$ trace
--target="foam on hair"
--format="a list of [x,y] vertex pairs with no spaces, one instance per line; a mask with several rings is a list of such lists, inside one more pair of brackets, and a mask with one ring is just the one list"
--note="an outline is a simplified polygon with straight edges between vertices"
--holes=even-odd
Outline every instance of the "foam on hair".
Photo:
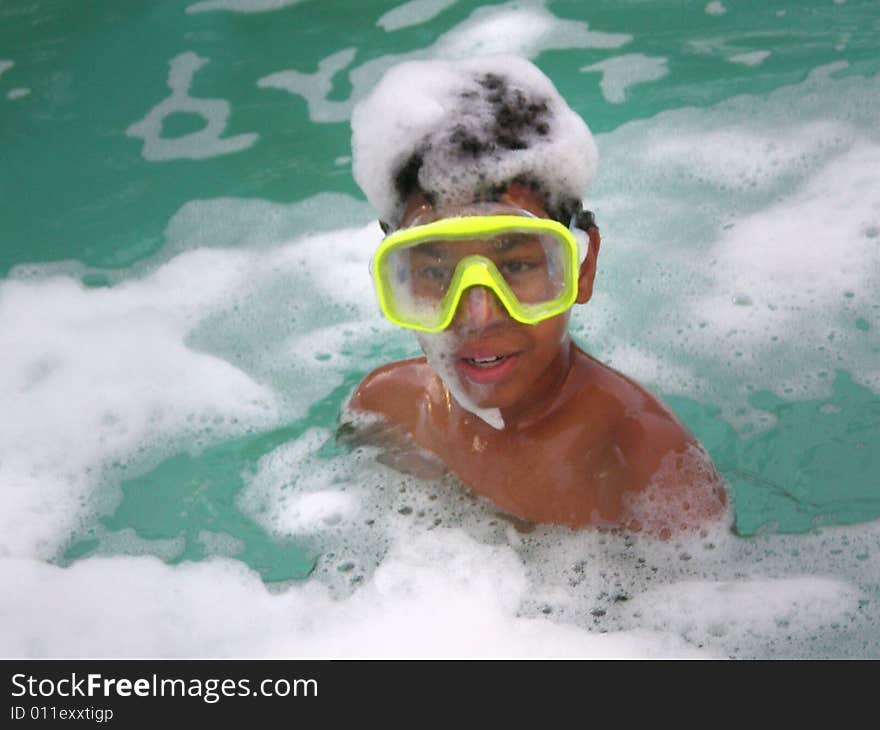
[[367,97],[357,105],[352,114],[353,176],[383,221],[397,227],[407,198],[414,192],[423,191],[434,205],[456,204],[491,197],[515,180],[530,185],[543,196],[546,210],[559,219],[574,213],[594,174],[598,157],[594,140],[584,120],[567,105],[548,78],[533,63],[519,57],[503,55],[456,61],[410,61],[391,68]]

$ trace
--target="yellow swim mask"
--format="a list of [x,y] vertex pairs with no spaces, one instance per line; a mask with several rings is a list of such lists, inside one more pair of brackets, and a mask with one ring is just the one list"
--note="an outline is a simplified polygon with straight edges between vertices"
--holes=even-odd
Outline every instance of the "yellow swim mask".
[[527,324],[534,324],[562,313],[574,304],[578,289],[579,251],[578,242],[570,230],[554,220],[524,214],[470,215],[448,218],[395,231],[384,239],[374,256],[371,268],[380,306],[386,317],[396,325],[425,332],[439,332],[450,326],[464,291],[472,286],[485,286],[493,291],[514,320]]

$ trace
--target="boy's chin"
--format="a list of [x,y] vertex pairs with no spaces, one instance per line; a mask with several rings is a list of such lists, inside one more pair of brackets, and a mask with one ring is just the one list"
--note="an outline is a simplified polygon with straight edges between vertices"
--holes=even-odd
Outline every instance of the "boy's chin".
[[515,406],[519,400],[515,395],[509,392],[509,388],[496,386],[475,384],[460,380],[459,388],[473,405],[482,409],[509,409]]

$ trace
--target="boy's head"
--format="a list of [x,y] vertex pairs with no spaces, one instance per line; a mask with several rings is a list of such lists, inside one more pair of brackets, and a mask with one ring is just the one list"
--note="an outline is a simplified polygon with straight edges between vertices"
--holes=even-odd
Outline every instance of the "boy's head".
[[405,63],[390,70],[369,97],[356,107],[352,118],[354,177],[378,212],[387,239],[377,254],[373,269],[384,310],[392,321],[415,329],[429,361],[461,405],[500,429],[505,424],[500,413],[526,410],[557,388],[553,366],[564,354],[570,305],[590,299],[598,246],[598,233],[591,233],[588,253],[584,232],[576,233],[572,224],[581,209],[581,197],[593,176],[597,154],[588,127],[560,97],[550,81],[534,65],[520,58],[505,56],[457,62],[430,61]]

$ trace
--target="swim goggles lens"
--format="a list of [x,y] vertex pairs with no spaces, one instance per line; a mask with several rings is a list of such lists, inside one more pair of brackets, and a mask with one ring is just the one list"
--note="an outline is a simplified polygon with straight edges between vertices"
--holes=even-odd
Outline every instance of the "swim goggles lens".
[[450,218],[397,231],[383,240],[373,260],[372,272],[381,308],[388,319],[399,326],[427,332],[438,332],[449,326],[465,290],[473,286],[484,286],[492,290],[515,320],[528,324],[533,324],[562,313],[574,303],[577,293],[577,276],[579,261],[577,242],[571,232],[556,221],[515,215],[487,215]]

